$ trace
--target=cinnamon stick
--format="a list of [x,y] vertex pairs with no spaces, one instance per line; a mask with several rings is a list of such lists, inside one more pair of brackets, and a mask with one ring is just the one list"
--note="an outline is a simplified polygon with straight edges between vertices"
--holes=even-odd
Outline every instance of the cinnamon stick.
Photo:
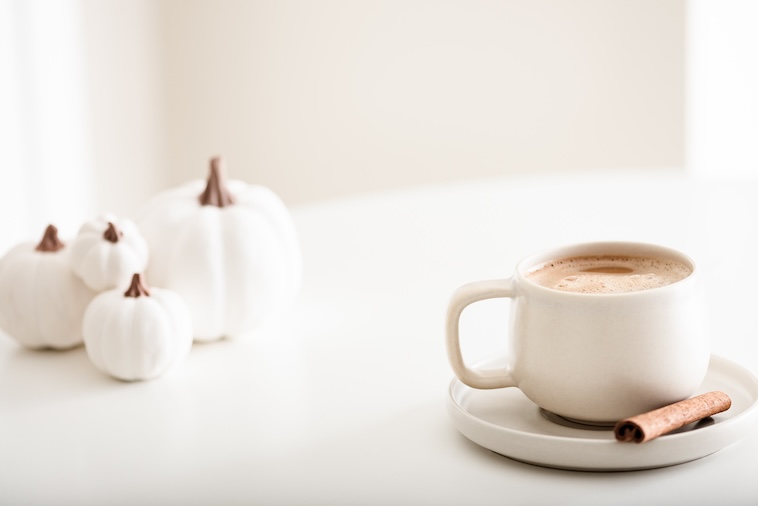
[[698,421],[729,409],[731,405],[731,400],[728,395],[720,391],[713,391],[660,408],[652,411],[625,419],[617,423],[614,429],[615,436],[618,441],[641,443],[649,441],[690,423]]

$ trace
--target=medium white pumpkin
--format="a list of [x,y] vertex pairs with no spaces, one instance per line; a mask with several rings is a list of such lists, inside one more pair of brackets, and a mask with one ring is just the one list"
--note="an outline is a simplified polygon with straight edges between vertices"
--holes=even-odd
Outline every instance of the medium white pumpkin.
[[207,182],[194,181],[154,197],[147,205],[138,223],[151,251],[147,274],[154,284],[177,291],[187,303],[192,315],[195,340],[206,341],[248,333],[280,315],[295,299],[301,283],[301,256],[294,224],[284,204],[274,192],[267,188],[235,180],[225,182],[221,158],[213,158],[211,162],[210,176]]
[[82,341],[82,318],[87,306],[95,294],[69,268],[68,249],[57,237],[57,230],[53,225],[49,225],[41,242],[20,244],[8,252],[0,261],[0,328],[25,347],[36,349],[44,348],[65,349],[79,345]]
[[105,291],[94,298],[85,312],[83,326],[86,351],[93,364],[100,370],[121,380],[130,381],[156,378],[184,361],[190,350],[192,343],[191,319],[187,307],[178,295],[171,291],[157,288],[147,289],[140,274],[134,274],[130,288],[124,293],[117,289]]
[[82,225],[77,236],[70,245],[70,264],[74,273],[82,279],[88,287],[97,292],[115,288],[125,289],[129,284],[132,274],[136,272],[143,272],[148,263],[148,247],[135,223],[128,219],[120,219],[112,215],[105,215]]

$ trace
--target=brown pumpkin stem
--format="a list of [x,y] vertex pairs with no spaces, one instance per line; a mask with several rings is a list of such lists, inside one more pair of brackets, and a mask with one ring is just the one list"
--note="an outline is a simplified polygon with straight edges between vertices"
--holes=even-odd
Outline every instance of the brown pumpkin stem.
[[64,243],[60,241],[57,235],[57,228],[51,224],[47,226],[47,227],[40,243],[35,247],[36,251],[45,252],[54,252],[58,251],[64,247]]
[[142,296],[150,296],[150,292],[147,286],[145,285],[142,274],[138,273],[135,273],[132,278],[131,284],[127,291],[124,294],[125,297],[132,297],[136,298]]
[[113,243],[117,243],[122,236],[123,236],[123,232],[118,229],[113,222],[108,222],[108,227],[104,233],[103,236],[106,240]]
[[234,204],[234,199],[232,195],[226,187],[225,183],[224,162],[221,157],[213,157],[210,162],[210,172],[206,187],[199,197],[201,205],[211,205],[219,207],[223,207]]

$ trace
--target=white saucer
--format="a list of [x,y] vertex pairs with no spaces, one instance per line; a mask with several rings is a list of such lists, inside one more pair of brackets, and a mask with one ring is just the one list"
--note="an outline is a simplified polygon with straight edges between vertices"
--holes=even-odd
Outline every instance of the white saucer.
[[[724,391],[732,400],[731,408],[703,424],[693,424],[677,432],[662,436],[650,442],[639,444],[617,442],[611,429],[600,430],[569,423],[555,423],[557,417],[540,409],[515,388],[479,390],[468,387],[455,378],[451,383],[447,403],[448,411],[457,429],[465,436],[482,447],[516,460],[543,466],[567,469],[605,471],[646,469],[680,464],[707,456],[735,442],[754,429],[758,420],[758,379],[741,366],[721,357],[712,356],[706,377],[697,394],[715,390]],[[504,366],[504,358],[499,357],[480,364],[483,370]]]

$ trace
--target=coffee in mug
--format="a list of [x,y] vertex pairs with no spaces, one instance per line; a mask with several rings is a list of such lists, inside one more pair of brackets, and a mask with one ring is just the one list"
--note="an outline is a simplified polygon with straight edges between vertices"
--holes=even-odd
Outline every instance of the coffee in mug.
[[681,280],[690,275],[692,271],[687,265],[674,259],[663,257],[653,257],[618,255],[614,256],[599,256],[595,255],[564,258],[550,260],[531,269],[527,274],[527,278],[543,286],[564,291],[583,293],[621,293],[645,290],[664,286]]
[[[691,258],[673,249],[643,243],[613,242],[582,244],[560,248],[531,256],[520,262],[512,278],[469,283],[456,290],[449,303],[446,324],[448,357],[457,377],[465,384],[474,388],[517,387],[539,407],[569,419],[596,424],[612,423],[692,396],[704,378],[710,357],[705,304],[698,270]],[[497,297],[510,298],[510,325],[507,334],[508,347],[507,368],[500,370],[478,370],[465,364],[460,349],[459,318],[465,307],[477,301]]]

